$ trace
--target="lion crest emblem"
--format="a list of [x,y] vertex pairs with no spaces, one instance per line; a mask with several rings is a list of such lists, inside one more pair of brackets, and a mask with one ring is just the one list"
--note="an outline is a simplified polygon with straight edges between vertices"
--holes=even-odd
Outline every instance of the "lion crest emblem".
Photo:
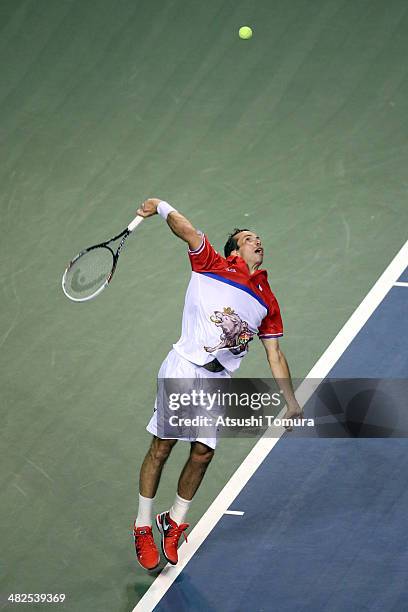
[[253,338],[254,333],[250,331],[247,322],[242,320],[231,307],[227,307],[220,311],[214,311],[214,314],[210,316],[210,319],[216,326],[221,328],[220,342],[216,346],[203,348],[210,353],[220,350],[230,350],[235,356],[247,350],[248,344]]

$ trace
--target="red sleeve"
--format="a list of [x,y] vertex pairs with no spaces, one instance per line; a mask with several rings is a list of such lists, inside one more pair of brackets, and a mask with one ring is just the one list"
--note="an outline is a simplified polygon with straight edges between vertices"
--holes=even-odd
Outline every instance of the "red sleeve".
[[258,336],[263,339],[274,338],[278,338],[283,336],[283,325],[279,305],[274,295],[272,300],[268,306],[268,313],[264,318],[258,330]]
[[204,272],[212,269],[223,259],[222,256],[217,253],[208,240],[207,236],[203,234],[201,244],[197,249],[193,250],[188,249],[188,252],[191,264],[192,270],[196,272]]

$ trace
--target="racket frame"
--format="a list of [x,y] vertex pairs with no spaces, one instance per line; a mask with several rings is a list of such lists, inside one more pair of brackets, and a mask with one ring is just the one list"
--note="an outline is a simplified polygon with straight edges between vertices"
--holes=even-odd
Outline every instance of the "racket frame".
[[[124,230],[114,237],[104,242],[94,245],[83,250],[72,259],[65,270],[62,279],[62,288],[65,295],[72,301],[80,303],[88,301],[98,296],[110,283],[116,268],[118,259],[121,251],[127,238],[142,221],[144,218],[138,215],[137,215]],[[107,248],[112,253],[113,261],[112,268],[103,285],[91,295],[84,298],[75,298],[68,293],[65,286],[66,277],[73,265],[77,262],[80,257],[93,250],[102,247]],[[113,250],[109,245],[109,244],[118,240],[120,238],[122,238],[115,253]]]

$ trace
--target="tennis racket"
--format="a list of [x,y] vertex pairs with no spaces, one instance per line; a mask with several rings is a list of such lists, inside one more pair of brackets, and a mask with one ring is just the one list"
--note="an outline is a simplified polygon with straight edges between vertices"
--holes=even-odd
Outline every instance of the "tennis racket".
[[[142,221],[144,218],[137,215],[131,222],[121,233],[107,241],[87,248],[83,250],[71,260],[64,273],[62,279],[62,288],[66,296],[71,300],[75,302],[84,302],[93,299],[98,295],[108,286],[111,281],[117,265],[119,255],[127,238]],[[120,239],[119,244],[115,250],[115,243]]]

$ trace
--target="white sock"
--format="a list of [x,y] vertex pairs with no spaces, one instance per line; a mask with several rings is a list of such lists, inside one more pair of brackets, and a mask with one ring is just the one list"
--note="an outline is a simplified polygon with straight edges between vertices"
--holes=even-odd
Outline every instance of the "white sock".
[[151,526],[152,522],[153,506],[154,498],[148,498],[143,496],[139,493],[139,501],[138,512],[136,520],[136,527],[147,526]]
[[176,522],[179,525],[184,522],[190,505],[192,500],[186,500],[180,497],[177,493],[175,499],[175,500],[170,510],[170,518]]

